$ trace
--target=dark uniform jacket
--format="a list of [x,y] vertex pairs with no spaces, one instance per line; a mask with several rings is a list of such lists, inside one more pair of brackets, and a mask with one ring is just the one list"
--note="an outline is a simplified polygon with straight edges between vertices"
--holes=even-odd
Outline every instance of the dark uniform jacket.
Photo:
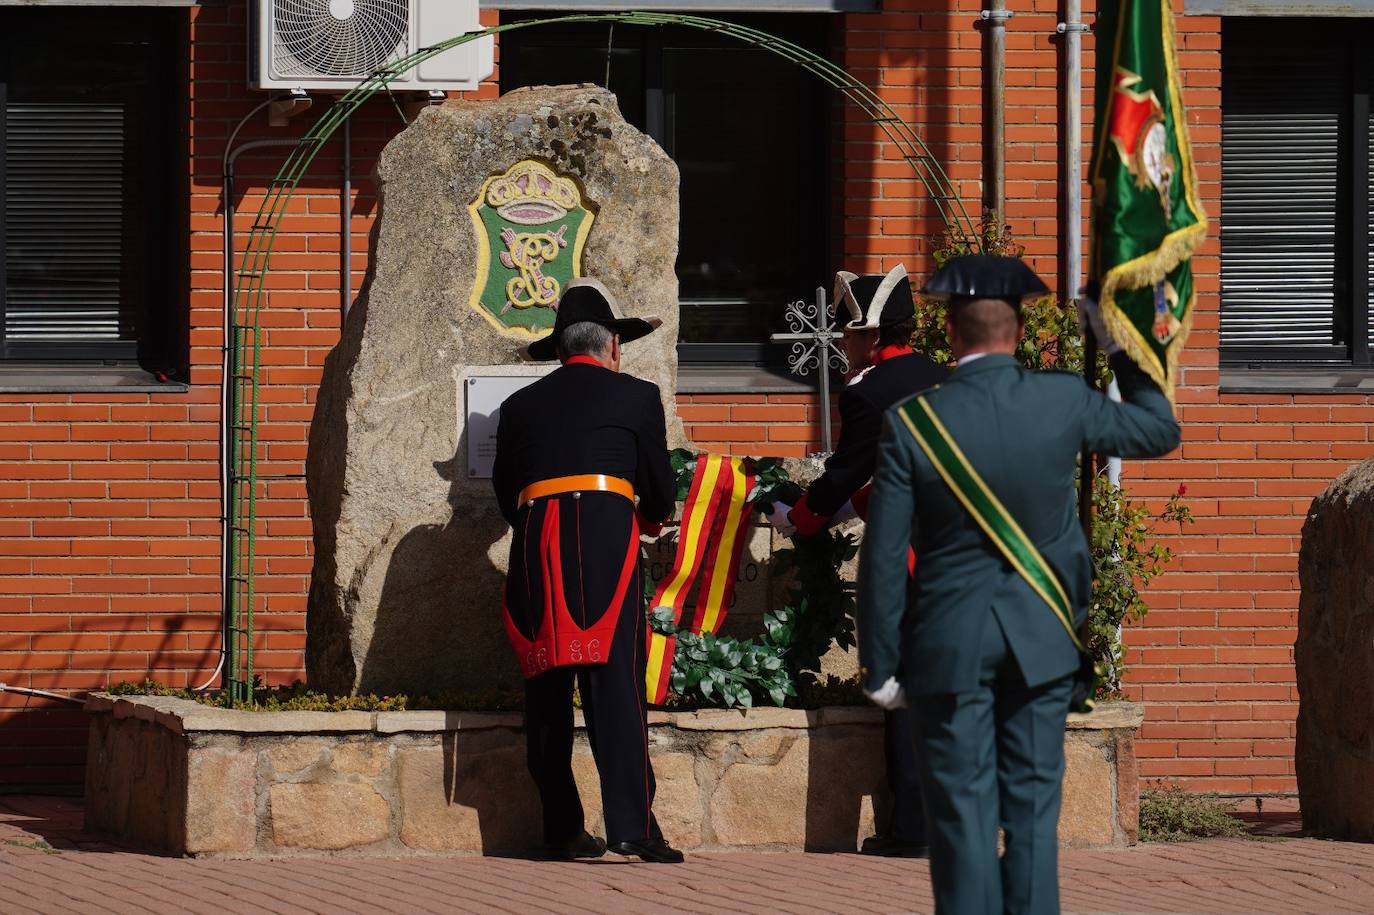
[[[858,591],[859,639],[865,689],[876,690],[902,666],[908,695],[943,694],[970,691],[978,685],[983,627],[1000,624],[1029,687],[1070,674],[1078,667],[1077,650],[1050,608],[1012,568],[938,474],[898,414],[900,403],[885,418],[862,552]],[[1125,402],[1119,404],[1090,389],[1082,377],[1062,371],[1027,371],[1010,355],[988,355],[958,367],[946,382],[924,395],[966,457],[1058,574],[1080,622],[1090,599],[1093,569],[1076,510],[1075,461],[1085,447],[1098,453],[1134,457],[1160,456],[1178,446],[1180,433],[1167,398],[1129,359],[1119,353],[1110,360]],[[905,558],[910,544],[921,559],[909,590]]]
[[[493,482],[499,506],[514,531],[506,589],[507,628],[527,678],[557,665],[605,662],[620,611],[637,612],[643,600],[638,545],[639,519],[655,524],[666,520],[674,509],[675,485],[666,450],[665,420],[658,389],[654,384],[580,360],[571,362],[509,397],[500,409]],[[631,482],[639,499],[638,510],[621,495],[596,491],[540,498],[529,505],[517,505],[519,492],[531,483],[580,474],[605,474]]]
[[[878,444],[884,412],[895,403],[940,382],[948,373],[926,357],[903,348],[902,354],[882,358],[857,381],[845,387],[839,396],[840,434],[835,451],[826,462],[824,473],[812,483],[793,519],[799,530],[808,535],[819,527],[872,478],[876,462]],[[809,524],[808,512],[819,519]]]

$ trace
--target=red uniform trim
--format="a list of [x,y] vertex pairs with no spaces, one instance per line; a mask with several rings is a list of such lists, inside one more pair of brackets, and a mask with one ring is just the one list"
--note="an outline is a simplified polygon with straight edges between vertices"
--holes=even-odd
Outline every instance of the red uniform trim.
[[876,350],[871,364],[876,365],[886,360],[900,356],[912,354],[914,351],[909,345],[901,344],[891,344],[880,347]]
[[618,620],[631,579],[637,566],[639,531],[637,521],[632,520],[625,557],[617,587],[606,610],[596,622],[586,627],[579,626],[572,616],[566,600],[561,551],[560,502],[551,498],[546,504],[540,535],[539,554],[544,595],[544,605],[541,620],[533,639],[526,638],[517,628],[503,600],[503,615],[508,638],[516,652],[524,677],[530,678],[556,666],[604,663],[608,659]]
[[600,360],[588,355],[575,355],[563,361],[563,365],[589,365],[604,369],[606,368]]

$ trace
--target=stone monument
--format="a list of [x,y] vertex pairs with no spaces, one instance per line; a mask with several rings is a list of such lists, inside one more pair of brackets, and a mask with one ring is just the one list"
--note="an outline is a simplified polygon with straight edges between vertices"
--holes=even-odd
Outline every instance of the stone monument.
[[1301,593],[1295,654],[1297,686],[1301,698],[1297,725],[1296,770],[1304,828],[1321,837],[1374,841],[1374,560],[1374,458],[1343,472],[1312,504],[1303,528],[1299,566]]
[[495,101],[453,101],[426,109],[384,149],[376,172],[381,201],[364,286],[326,363],[310,435],[307,475],[315,548],[307,621],[306,673],[311,687],[336,693],[468,694],[520,681],[503,633],[500,602],[510,532],[493,499],[489,474],[493,410],[503,394],[549,368],[521,364],[517,349],[549,330],[561,285],[574,275],[596,276],[616,295],[626,315],[658,314],[665,326],[626,348],[624,370],[657,383],[664,397],[670,447],[685,443],[674,405],[677,321],[678,170],[657,144],[623,120],[614,95],[595,86],[516,90]]

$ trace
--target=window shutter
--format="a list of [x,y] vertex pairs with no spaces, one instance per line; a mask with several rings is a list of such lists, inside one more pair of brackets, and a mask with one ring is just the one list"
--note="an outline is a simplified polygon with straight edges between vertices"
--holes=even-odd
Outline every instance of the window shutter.
[[1349,102],[1349,61],[1345,46],[1326,39],[1291,36],[1280,43],[1264,23],[1226,23],[1223,28],[1223,140],[1221,344],[1229,353],[1273,358],[1346,359],[1347,352],[1335,311],[1349,306],[1338,299],[1338,245],[1342,239],[1338,184],[1342,149],[1340,123]]
[[129,274],[126,139],[126,121],[122,104],[12,103],[6,106],[4,162],[5,173],[4,218],[5,247],[4,343],[8,357],[62,352],[92,356],[125,357],[134,354],[134,329],[121,316]]

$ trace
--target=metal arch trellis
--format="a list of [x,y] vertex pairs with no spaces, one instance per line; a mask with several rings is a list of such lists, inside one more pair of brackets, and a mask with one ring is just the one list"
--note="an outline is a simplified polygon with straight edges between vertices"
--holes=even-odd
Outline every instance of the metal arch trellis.
[[253,223],[239,269],[235,273],[230,367],[229,454],[231,460],[228,529],[230,559],[226,598],[225,655],[226,682],[233,700],[251,700],[253,679],[253,630],[257,511],[257,424],[261,338],[260,318],[270,258],[281,217],[300,182],[322,147],[365,101],[417,65],[453,47],[502,32],[556,23],[599,22],[640,26],[679,26],[718,33],[771,53],[802,67],[845,95],[876,123],[915,171],[949,232],[978,249],[981,241],[950,180],[921,139],[872,89],[829,61],[797,45],[754,28],[704,17],[668,13],[625,12],[572,15],[504,24],[453,37],[387,65],[339,98],[301,138],[268,186]]

